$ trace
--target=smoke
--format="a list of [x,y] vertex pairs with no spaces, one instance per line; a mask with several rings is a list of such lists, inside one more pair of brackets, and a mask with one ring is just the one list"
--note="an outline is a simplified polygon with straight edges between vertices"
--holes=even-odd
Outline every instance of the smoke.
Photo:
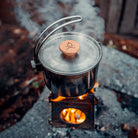
[[92,36],[97,39],[103,39],[104,29],[104,20],[100,17],[98,16],[98,12],[99,12],[97,7],[94,7],[94,1],[88,0],[84,0],[86,1],[78,1],[78,2],[74,7],[74,8],[71,13],[73,15],[77,14],[81,15],[84,21],[80,25],[76,25],[75,31],[79,31]]
[[15,14],[17,19],[21,24],[23,26],[29,31],[29,37],[31,37],[35,34],[39,35],[41,31],[46,27],[55,21],[63,17],[73,15],[81,15],[83,19],[83,22],[74,24],[75,28],[74,26],[73,31],[71,26],[66,27],[67,32],[68,31],[72,31],[81,32],[92,36],[96,39],[100,39],[101,40],[103,39],[104,29],[104,20],[100,17],[98,15],[99,10],[98,8],[94,6],[94,1],[92,0],[84,0],[86,1],[80,0],[32,0],[26,1],[28,0],[16,0]]

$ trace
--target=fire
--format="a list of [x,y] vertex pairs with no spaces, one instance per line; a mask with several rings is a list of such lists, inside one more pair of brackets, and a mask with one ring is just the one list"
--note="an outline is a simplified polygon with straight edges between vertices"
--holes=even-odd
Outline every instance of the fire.
[[[98,88],[99,86],[98,80],[94,85],[94,86],[95,87],[90,90],[90,91],[93,95],[94,93],[94,89],[95,88]],[[77,97],[81,100],[83,100],[86,96],[87,98],[88,93],[85,94]]]
[[97,80],[98,81],[94,84],[94,88],[98,88],[99,86],[99,81]]
[[89,91],[93,94],[94,94],[94,88]]
[[54,102],[58,102],[63,100],[67,98],[66,97],[60,96],[58,96],[58,97],[54,99],[50,99],[50,101]]
[[[54,102],[58,102],[63,100],[67,98],[68,97],[59,96],[58,97],[54,99],[50,99],[50,101]],[[94,88],[98,88],[99,85],[98,80],[94,85],[94,86],[90,91],[90,93],[94,94]],[[88,93],[87,93],[85,94],[84,94],[80,96],[78,96],[78,99],[83,100],[86,96],[87,98]]]
[[83,100],[86,96],[87,98],[88,93],[85,94],[77,97],[79,98],[77,99]]
[[73,108],[66,108],[65,110],[64,108],[60,114],[60,118],[64,121],[71,124],[78,124],[82,123],[86,120],[86,116],[85,115],[81,110]]

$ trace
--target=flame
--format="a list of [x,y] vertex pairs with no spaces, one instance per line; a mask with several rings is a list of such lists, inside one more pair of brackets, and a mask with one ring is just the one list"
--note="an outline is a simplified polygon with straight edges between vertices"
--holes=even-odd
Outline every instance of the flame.
[[83,100],[86,96],[87,98],[88,93],[85,94],[77,97],[79,98],[77,99]]
[[54,99],[50,99],[50,101],[54,102],[58,102],[63,100],[67,98],[66,97],[60,96],[58,96],[58,97]]
[[81,110],[73,108],[66,108],[65,110],[64,108],[60,114],[60,118],[64,121],[68,123],[74,124],[78,124],[82,123],[86,120],[86,116],[85,115]]
[[[50,101],[54,102],[58,102],[63,100],[67,98],[68,97],[59,96],[58,97],[54,99],[50,99]],[[93,95],[94,93],[94,88],[98,88],[99,84],[98,80],[94,85],[94,86],[90,91]],[[87,98],[88,93],[87,93],[85,94],[84,94],[80,96],[78,96],[78,99],[83,100],[86,96]]]
[[99,86],[99,81],[97,79],[97,82],[95,82],[94,86],[90,91],[93,95],[94,93],[94,88],[98,88]]
[[93,94],[94,94],[94,88],[89,91]]
[[98,88],[99,86],[99,82],[98,79],[96,83],[95,81],[94,88]]

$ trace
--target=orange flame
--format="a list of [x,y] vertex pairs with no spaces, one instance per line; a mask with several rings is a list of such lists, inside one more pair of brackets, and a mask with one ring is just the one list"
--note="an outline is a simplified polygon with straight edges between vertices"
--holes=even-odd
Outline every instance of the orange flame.
[[50,101],[54,102],[58,102],[63,100],[67,98],[66,97],[60,96],[58,96],[58,97],[54,99],[50,99]]
[[77,99],[83,100],[86,96],[87,98],[88,93],[85,94],[77,97],[79,98]]
[[73,108],[66,108],[65,110],[64,108],[60,114],[60,118],[64,121],[68,123],[74,124],[78,124],[82,123],[86,120],[86,116],[85,115],[81,110]]
[[94,88],[89,91],[93,94],[94,94]]
[[[59,96],[58,97],[54,99],[50,99],[50,101],[54,102],[58,102],[63,100],[67,98],[68,97]],[[98,80],[94,85],[94,86],[90,91],[93,95],[94,93],[94,88],[98,88],[99,84]],[[88,93],[87,93],[85,94],[84,94],[80,96],[78,96],[78,99],[83,100],[86,96],[87,98]]]
[[94,84],[94,88],[98,88],[99,86],[99,81],[97,80],[98,81]]

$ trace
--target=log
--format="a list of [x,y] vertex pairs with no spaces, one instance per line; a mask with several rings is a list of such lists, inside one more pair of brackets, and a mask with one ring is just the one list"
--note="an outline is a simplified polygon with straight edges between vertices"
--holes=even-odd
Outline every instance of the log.
[[100,7],[100,15],[103,19],[104,17],[104,19],[106,23],[108,18],[108,14],[109,8],[110,0],[103,0],[105,1],[101,0],[100,1],[99,3]]
[[135,28],[135,23],[137,8],[138,0],[132,0],[134,1],[130,0],[127,0],[126,2],[123,18],[121,23],[120,32],[121,33],[129,33],[133,32],[133,31]]
[[118,26],[120,18],[122,6],[123,0],[110,0],[109,8],[108,17],[107,26],[106,31],[109,33],[117,33],[118,29]]

